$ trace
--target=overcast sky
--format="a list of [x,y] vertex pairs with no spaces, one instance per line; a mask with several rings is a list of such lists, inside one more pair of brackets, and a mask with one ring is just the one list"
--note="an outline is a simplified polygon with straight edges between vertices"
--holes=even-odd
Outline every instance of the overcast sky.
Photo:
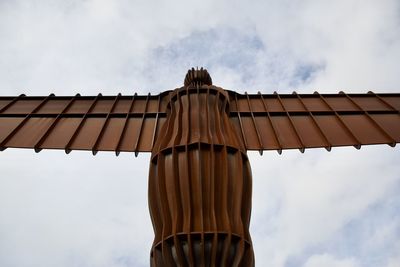
[[[400,92],[400,4],[399,0],[274,1],[270,0],[248,1],[108,1],[104,0],[24,1],[0,0],[0,94],[55,95],[94,95],[100,92],[106,95],[158,92],[182,86],[187,69],[201,65],[209,70],[215,84],[231,90],[271,93],[275,90],[282,93],[296,91],[301,93],[324,92]],[[384,145],[360,148],[335,148],[330,152],[320,149],[307,150],[303,155],[299,151],[267,152],[262,156],[249,152],[254,182],[251,230],[256,256],[256,266],[289,267],[400,267],[400,149]],[[147,182],[149,154],[122,154],[118,157],[111,153],[98,153],[95,157],[89,152],[41,151],[8,149],[0,154],[0,267],[102,267],[149,266],[149,255],[153,234],[147,206]]]

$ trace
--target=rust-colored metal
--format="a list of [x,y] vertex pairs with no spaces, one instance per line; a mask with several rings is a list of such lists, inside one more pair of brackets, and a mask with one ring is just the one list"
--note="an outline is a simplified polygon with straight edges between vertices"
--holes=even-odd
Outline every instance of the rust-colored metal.
[[400,141],[400,94],[346,94],[342,92],[338,94],[277,94],[240,94],[212,85],[212,79],[205,69],[191,69],[186,76],[183,87],[157,95],[109,96],[84,96],[58,97],[51,95],[44,97],[0,97],[0,151],[9,147],[24,148],[34,148],[36,152],[46,149],[63,149],[68,153],[73,150],[90,150],[94,155],[99,151],[115,151],[116,155],[123,151],[138,153],[151,152],[149,183],[149,205],[155,236],[151,252],[151,267],[168,266],[254,266],[254,256],[249,229],[251,205],[251,173],[246,150],[277,150],[279,154],[284,149],[299,149],[302,153],[307,148],[325,147],[329,152],[335,146],[353,146],[359,149],[362,145],[383,144],[394,146]]
[[173,92],[167,108],[167,120],[162,129],[164,136],[157,140],[152,152],[149,181],[149,203],[155,234],[151,255],[151,266],[241,266],[246,267],[254,265],[254,258],[249,229],[251,202],[251,173],[246,152],[229,119],[229,105],[228,94],[223,90],[214,86],[203,86],[197,80],[196,84],[190,84]]
[[[226,92],[229,108],[228,117],[239,140],[246,150],[276,150],[280,153],[284,149],[301,149],[323,147],[328,150],[337,146],[354,146],[358,148],[362,145],[375,144],[387,144],[393,146],[400,141],[400,94],[260,94],[240,94],[218,88]],[[118,96],[108,96],[34,97],[23,96],[17,97],[0,97],[0,146],[3,150],[9,147],[24,148],[33,148],[37,151],[44,149],[87,150],[94,151],[115,151],[118,155],[121,151],[130,152],[151,152],[154,145],[160,136],[162,126],[167,120],[167,106],[174,91],[167,91],[158,95]],[[202,85],[200,92],[214,86]]]

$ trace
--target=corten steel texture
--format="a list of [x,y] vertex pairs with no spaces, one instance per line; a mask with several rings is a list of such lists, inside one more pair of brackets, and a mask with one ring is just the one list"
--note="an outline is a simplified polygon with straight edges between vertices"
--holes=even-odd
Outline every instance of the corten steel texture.
[[212,86],[203,87],[198,84],[175,90],[168,105],[166,121],[161,131],[163,135],[157,141],[152,152],[149,180],[149,206],[155,234],[151,255],[151,266],[238,266],[249,267],[254,266],[254,258],[249,229],[251,206],[251,172],[246,152],[229,118],[229,102],[228,95],[225,91]]
[[[400,141],[400,94],[347,94],[343,93],[335,94],[240,94],[227,90],[231,109],[228,115],[241,144],[248,150],[276,150],[280,152],[284,149],[299,149],[323,147],[329,150],[333,147],[351,145],[358,148],[362,145],[375,144],[388,144],[392,146]],[[166,120],[167,105],[173,91],[167,91],[158,95],[110,96],[86,96],[58,97],[51,95],[47,97],[28,97],[23,95],[16,97],[0,97],[0,150],[10,147],[23,148],[33,148],[37,151],[44,149],[63,149],[67,152],[77,149],[82,150],[91,150],[94,154],[98,151],[115,151],[118,155],[121,151],[134,152],[150,152],[155,142],[159,137],[161,128]],[[208,84],[201,88],[211,88]]]
[[277,150],[280,154],[283,149],[299,149],[302,153],[306,148],[323,147],[329,151],[334,146],[353,146],[357,148],[370,144],[386,144],[394,146],[400,141],[400,94],[347,94],[343,92],[336,94],[276,94],[240,94],[214,86],[207,71],[191,69],[186,76],[183,87],[157,95],[109,96],[87,96],[57,97],[52,94],[46,97],[29,97],[22,95],[15,97],[0,97],[0,151],[10,147],[23,148],[34,148],[36,152],[46,149],[63,149],[68,153],[73,150],[90,150],[95,154],[99,151],[115,151],[117,155],[122,151],[135,152],[152,152],[149,179],[149,204],[155,235],[151,255],[151,266],[254,266],[254,258],[249,229],[251,205],[251,173],[246,151],[251,150]]

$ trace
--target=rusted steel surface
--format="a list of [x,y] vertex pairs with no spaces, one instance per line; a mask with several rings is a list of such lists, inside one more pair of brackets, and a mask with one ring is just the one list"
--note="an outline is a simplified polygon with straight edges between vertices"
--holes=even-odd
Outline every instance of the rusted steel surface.
[[336,146],[354,146],[359,149],[361,145],[378,144],[387,144],[393,146],[400,141],[400,94],[375,94],[371,92],[364,94],[346,94],[342,91],[338,94],[296,94],[275,94],[240,95],[234,92],[229,92],[230,98],[230,117],[238,132],[243,132],[243,143],[247,150],[276,150],[280,152],[284,149],[299,149],[303,152],[305,148],[324,147],[328,150]]
[[115,151],[118,155],[120,151],[139,152],[150,152],[161,125],[165,122],[167,98],[162,97],[166,94],[142,96],[123,96],[119,95],[115,96],[82,96],[78,95],[70,97],[58,97],[51,95],[47,97],[29,97],[23,96],[15,97],[0,97],[0,148],[4,149],[9,147],[26,148],[33,148],[37,151],[44,149],[63,149],[68,153],[72,150],[90,150],[95,154],[99,151]]
[[254,266],[254,258],[249,229],[251,205],[251,174],[250,167],[245,149],[241,144],[228,116],[229,105],[226,92],[215,87],[210,87],[203,91],[193,85],[174,91],[167,109],[167,120],[161,129],[162,135],[157,140],[152,152],[149,180],[149,206],[155,234],[151,255],[151,266],[238,266],[249,267]]
[[[228,115],[242,146],[247,150],[276,150],[280,152],[284,149],[298,149],[302,151],[307,148],[324,147],[329,150],[333,147],[353,145],[358,149],[361,145],[376,144],[388,144],[393,146],[400,141],[400,94],[375,94],[371,92],[364,94],[296,94],[243,94],[227,91],[229,106]],[[30,97],[22,95],[17,97],[0,97],[0,148],[4,149],[9,147],[42,149],[63,149],[67,152],[74,150],[91,150],[94,155],[98,151],[115,151],[118,155],[120,151],[137,152],[150,152],[159,135],[160,129],[166,120],[167,104],[173,91],[168,91],[158,95],[110,96],[82,96],[60,97],[51,95],[46,97]],[[202,93],[215,87],[203,84],[198,91]]]

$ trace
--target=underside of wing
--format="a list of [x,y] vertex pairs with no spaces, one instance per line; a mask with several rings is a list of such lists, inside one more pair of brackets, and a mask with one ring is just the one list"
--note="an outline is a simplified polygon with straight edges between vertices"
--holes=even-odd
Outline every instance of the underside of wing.
[[[359,149],[362,145],[379,144],[387,144],[393,146],[400,141],[400,94],[377,94],[370,92],[366,94],[317,94],[239,94],[229,91],[229,113],[230,119],[243,146],[248,150],[277,150],[280,154],[283,149],[298,149],[303,152],[307,148],[323,147],[328,150],[336,146],[353,146]],[[33,148],[37,152],[43,149],[63,149],[68,153],[72,150],[90,150],[95,154],[99,151],[115,151],[117,155],[122,151],[139,153],[151,151],[165,121],[170,90],[158,95],[106,96],[65,96],[29,97],[22,95],[15,97],[0,97],[0,149],[13,148]]]
[[157,95],[145,95],[123,96],[119,94],[115,96],[82,96],[78,95],[69,97],[51,95],[46,97],[27,97],[23,95],[16,97],[0,97],[0,149],[13,148],[34,148],[37,152],[43,149],[63,149],[68,153],[72,150],[91,150],[94,154],[98,151],[115,151],[117,154],[122,151],[135,152],[146,152],[150,151],[165,119],[166,102],[162,99],[164,94]]
[[381,144],[387,144],[393,146],[400,141],[400,94],[377,94],[370,92],[366,94],[347,94],[343,92],[336,94],[298,94],[294,92],[293,94],[242,94],[230,93],[230,117],[238,134],[242,137],[243,145],[249,150],[257,150],[261,152],[265,150],[277,150],[280,154],[283,149],[300,149],[303,153],[306,148],[314,148],[323,147],[328,150],[336,146],[353,146],[359,149],[362,145]]

